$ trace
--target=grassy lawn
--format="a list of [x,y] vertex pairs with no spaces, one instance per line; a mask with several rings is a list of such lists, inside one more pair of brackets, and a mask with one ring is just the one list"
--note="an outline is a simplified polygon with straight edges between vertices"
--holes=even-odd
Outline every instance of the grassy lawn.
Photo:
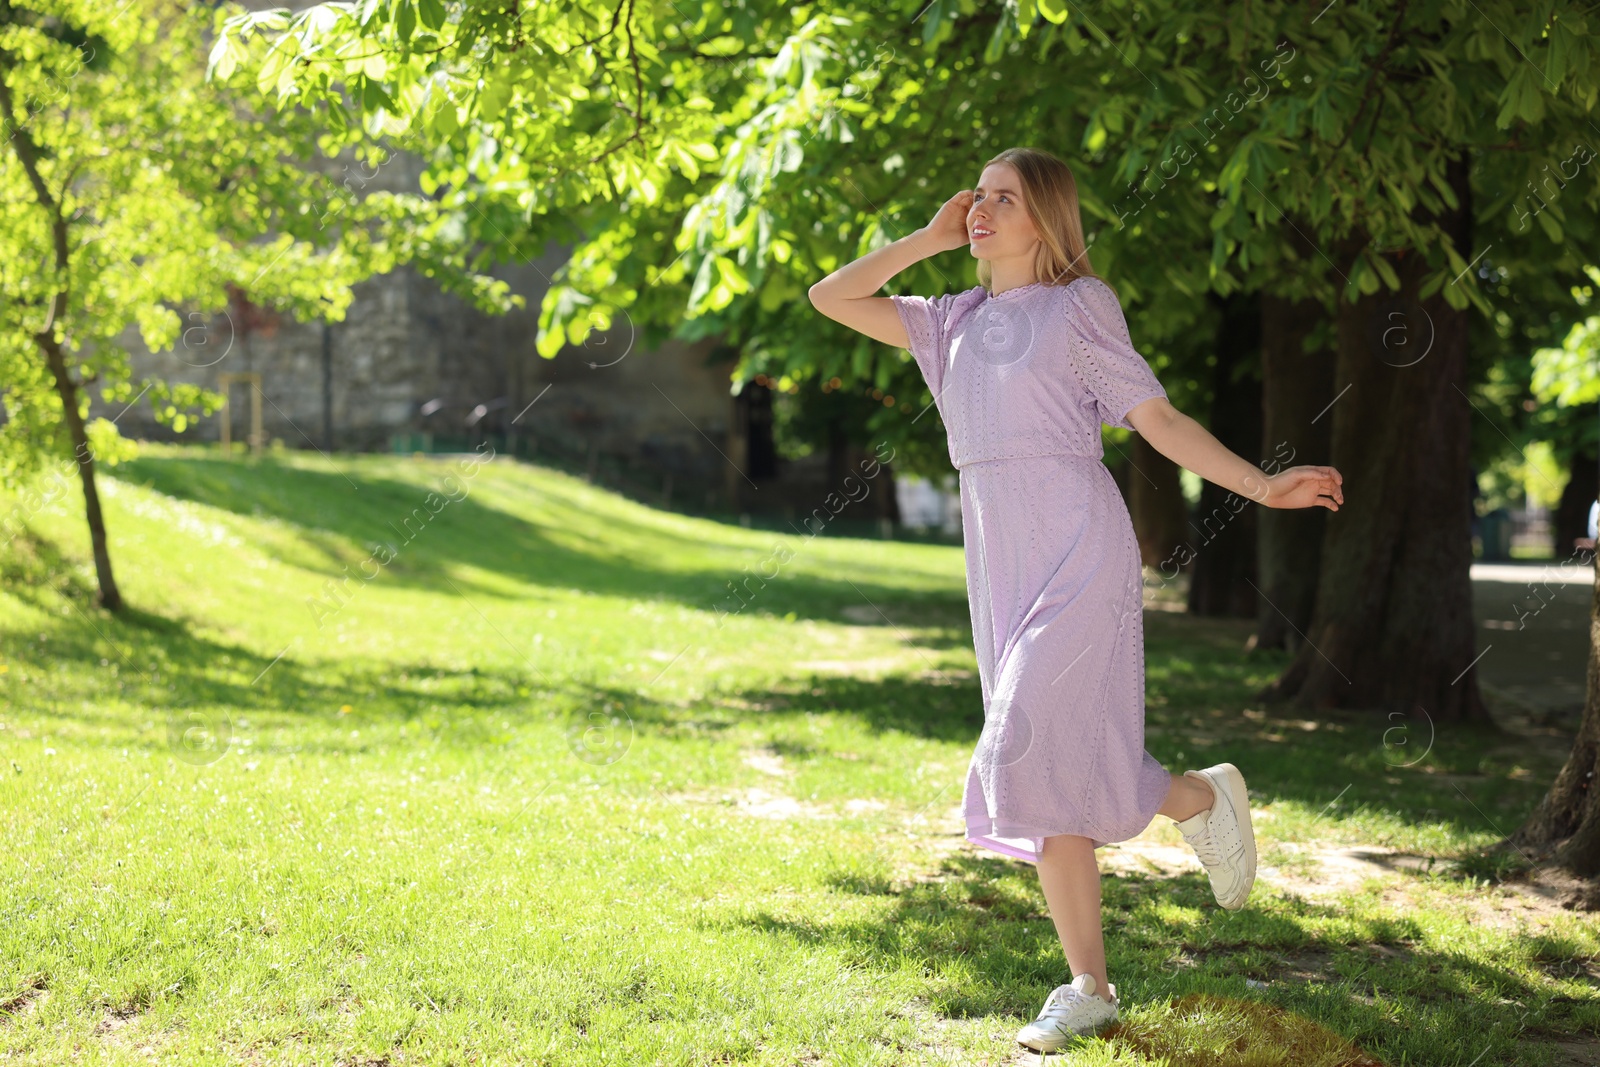
[[[456,459],[286,454],[226,463],[206,448],[149,447],[102,483],[126,619],[97,611],[78,497],[43,507],[0,563],[0,1061],[34,1064],[881,1064],[1037,1062],[1013,1037],[1067,972],[1032,868],[964,844],[957,809],[968,758],[983,724],[959,547],[759,531],[651,510],[556,471],[498,460],[461,473]],[[1175,769],[1230,760],[1246,771],[1256,803],[1263,873],[1247,909],[1223,913],[1170,824],[1103,852],[1109,966],[1125,1007],[1120,1029],[1058,1056],[1067,1065],[1575,1064],[1600,1062],[1600,929],[1474,853],[1520,822],[1554,773],[1556,752],[1521,739],[1441,727],[1427,752],[1377,714],[1304,719],[1262,707],[1250,697],[1285,661],[1240,652],[1249,627],[1153,609],[1146,614],[1150,751]]]

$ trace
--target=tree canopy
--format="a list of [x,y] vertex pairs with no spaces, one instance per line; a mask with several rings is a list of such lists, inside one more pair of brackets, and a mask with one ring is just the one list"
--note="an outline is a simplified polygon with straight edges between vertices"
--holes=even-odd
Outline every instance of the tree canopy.
[[[1139,312],[1138,337],[1155,363],[1192,371],[1204,357],[1204,294],[1263,289],[1333,303],[1400,287],[1390,254],[1412,249],[1429,263],[1421,295],[1441,292],[1453,308],[1475,307],[1491,324],[1491,344],[1526,351],[1514,317],[1497,313],[1494,294],[1567,293],[1594,241],[1597,183],[1580,181],[1600,74],[1584,12],[1548,2],[1341,3],[1325,9],[1274,2],[1239,11],[1185,0],[1087,10],[1056,3],[846,3],[730,6],[635,2],[534,6],[367,0],[227,19],[211,55],[217,78],[251,78],[282,107],[307,110],[348,139],[409,136],[428,147],[427,190],[464,213],[490,257],[524,258],[551,236],[576,240],[576,250],[542,306],[539,351],[547,357],[624,312],[645,337],[723,335],[743,353],[738,376],[769,375],[784,390],[837,377],[902,398],[875,417],[881,437],[937,436],[932,420],[909,420],[929,399],[912,366],[864,337],[818,321],[802,298],[808,285],[842,262],[919,227],[1000,148],[1025,143],[1054,150],[1075,167],[1093,264]],[[1477,246],[1458,248],[1435,218],[1454,207],[1447,166],[1469,158]],[[898,281],[917,292],[974,285],[963,256],[927,260]],[[1565,324],[1520,323],[1535,334]]]
[[104,604],[119,604],[93,482],[94,462],[114,464],[128,454],[112,417],[88,421],[91,386],[110,404],[149,403],[157,419],[181,432],[194,416],[214,410],[222,397],[193,385],[132,377],[123,336],[132,326],[152,352],[186,346],[197,364],[213,338],[207,325],[235,291],[245,290],[252,301],[308,319],[342,317],[355,281],[415,261],[481,307],[504,310],[510,298],[504,284],[465,269],[449,208],[422,195],[381,193],[357,197],[328,174],[304,164],[318,152],[323,127],[313,116],[254,111],[204,75],[206,21],[175,0],[130,0],[114,8],[76,0],[0,3],[0,115],[8,136],[0,155],[0,312],[0,477],[16,482],[57,457],[76,466],[83,483]]

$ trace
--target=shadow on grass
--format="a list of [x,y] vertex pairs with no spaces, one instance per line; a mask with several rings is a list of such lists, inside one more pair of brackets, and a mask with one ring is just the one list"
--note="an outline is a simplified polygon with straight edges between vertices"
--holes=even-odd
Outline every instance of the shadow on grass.
[[[446,670],[349,659],[332,665],[278,658],[197,633],[189,622],[132,609],[115,618],[97,609],[90,580],[50,544],[24,536],[0,560],[7,592],[58,621],[38,643],[32,634],[0,631],[0,649],[13,659],[51,665],[29,702],[54,714],[128,735],[129,725],[106,700],[129,702],[179,724],[209,714],[298,718],[334,715],[347,704],[384,720],[459,720],[462,740],[499,733],[469,724],[491,712],[517,722],[563,721],[587,708],[621,707],[636,726],[671,740],[686,729],[683,709],[664,706],[634,689],[568,675],[544,685],[536,668]],[[1239,629],[1150,612],[1147,633],[1147,748],[1172,770],[1229,761],[1245,770],[1253,795],[1264,801],[1288,800],[1342,816],[1365,809],[1481,832],[1515,825],[1544,792],[1545,774],[1509,777],[1518,753],[1499,752],[1504,736],[1474,726],[1442,730],[1428,762],[1408,769],[1393,766],[1392,722],[1378,714],[1320,713],[1312,732],[1292,714],[1243,719],[1260,667],[1227,652]],[[713,714],[726,722],[829,712],[853,717],[874,733],[895,733],[971,746],[981,733],[984,712],[975,673],[928,671],[921,676],[816,675],[768,688],[730,690],[753,710]],[[285,514],[315,486],[333,510],[316,513],[342,536],[385,511],[381,501],[411,502],[418,487],[377,478],[352,494],[341,476],[265,464],[253,469],[202,458],[140,461],[181,488],[190,481],[194,499],[221,499],[244,514],[260,506]],[[464,528],[435,542],[442,557],[422,557],[449,596],[445,564],[483,559],[531,582],[559,573],[632,598],[686,582],[663,571],[639,570],[635,561],[596,558],[550,544],[534,526],[467,498],[491,529]],[[773,608],[811,606],[811,615],[829,615],[831,597],[860,600],[852,584],[799,575],[770,585]],[[926,645],[971,645],[965,632],[921,630]],[[940,603],[966,618],[964,601],[933,597],[926,604]]]
[[[1226,913],[1216,908],[1201,871],[1174,876],[1108,875],[1101,879],[1109,968],[1123,1004],[1123,1021],[1100,1035],[1155,1062],[1185,1067],[1230,1067],[1242,1063],[1352,1067],[1389,1063],[1467,1063],[1489,1051],[1510,1052],[1542,1022],[1552,1038],[1573,1032],[1583,1001],[1555,996],[1526,978],[1446,947],[1431,948],[1425,928],[1408,916],[1353,914],[1337,906],[1290,900]],[[1033,1017],[1048,990],[1067,979],[1055,931],[1042,906],[1035,872],[1018,863],[960,851],[946,858],[938,870],[904,883],[841,869],[823,880],[836,893],[884,898],[887,906],[859,919],[796,919],[771,910],[706,922],[716,926],[747,929],[841,956],[853,965],[892,974],[914,960],[932,975],[929,1009],[940,1018],[974,1023],[1001,1015],[1019,1023]],[[1565,938],[1552,938],[1536,952],[1554,966],[1579,946]]]
[[[1396,769],[1382,740],[1391,724],[1377,713],[1323,712],[1315,732],[1300,728],[1307,721],[1292,713],[1273,713],[1246,720],[1238,711],[1250,682],[1240,664],[1214,663],[1204,669],[1211,679],[1205,700],[1194,700],[1186,687],[1181,690],[1182,702],[1165,703],[1146,709],[1146,749],[1173,772],[1231,761],[1245,773],[1253,801],[1262,805],[1288,801],[1343,817],[1364,811],[1397,815],[1406,822],[1448,824],[1458,831],[1477,832],[1518,823],[1544,794],[1545,776],[1508,776],[1524,754],[1505,749],[1506,736],[1487,727],[1460,727],[1437,742],[1431,762],[1422,768]],[[775,720],[821,712],[849,714],[873,732],[890,732],[971,746],[976,744],[983,727],[982,697],[977,677],[933,672],[920,676],[890,676],[879,679],[819,674],[768,688],[733,689],[732,695]],[[1504,762],[1491,773],[1481,772],[1486,759]]]
[[[239,729],[239,721],[292,734],[298,722],[335,722],[346,705],[365,721],[420,724],[459,745],[504,743],[503,723],[564,728],[594,708],[624,713],[632,728],[668,743],[701,738],[707,728],[749,723],[779,724],[817,713],[848,716],[872,734],[898,734],[971,747],[983,729],[982,701],[976,676],[952,673],[874,678],[820,674],[771,687],[712,689],[695,709],[665,704],[628,685],[566,674],[545,681],[536,668],[455,668],[355,659],[319,664],[272,656],[192,630],[186,622],[132,610],[116,620],[94,607],[92,590],[72,571],[48,590],[43,582],[22,581],[13,564],[7,586],[58,621],[37,641],[33,633],[0,632],[0,653],[14,663],[38,666],[26,698],[36,710],[96,730],[105,746],[142,743],[136,720],[154,717],[174,730]],[[1147,714],[1149,751],[1171,769],[1228,761],[1245,769],[1253,796],[1263,803],[1290,800],[1345,816],[1369,807],[1414,822],[1436,821],[1470,832],[1513,823],[1538,802],[1542,779],[1408,773],[1397,777],[1362,729],[1318,730],[1312,738],[1271,718],[1243,722],[1236,713],[1156,707]],[[1501,738],[1462,731],[1439,746],[1439,758],[1470,771]],[[1223,736],[1189,760],[1198,729]],[[35,560],[47,569],[60,562],[44,545]],[[295,742],[300,751],[315,751],[323,742],[314,737]],[[781,742],[795,760],[814,755]],[[343,753],[351,746],[326,742]]]
[[1297,1067],[1384,1067],[1384,1063],[1365,1052],[1350,1041],[1304,1017],[1262,1002],[1228,998],[1206,993],[1190,993],[1145,1012],[1137,1023],[1119,1022],[1100,1034],[1104,1039],[1126,1047],[1151,1060],[1179,1067],[1235,1067],[1240,1063],[1265,1064],[1280,1063]]
[[[598,536],[591,547],[580,549],[551,536],[544,527],[485,503],[472,481],[464,481],[468,492],[430,512],[423,501],[454,465],[441,465],[427,486],[359,471],[317,471],[263,457],[248,464],[204,456],[142,458],[128,463],[119,475],[154,491],[246,516],[270,518],[297,528],[297,536],[321,554],[316,570],[335,578],[380,542],[394,547],[397,557],[383,568],[383,582],[453,596],[460,586],[487,597],[505,598],[505,591],[447,578],[448,570],[466,565],[523,583],[640,600],[670,600],[698,610],[754,613],[840,622],[844,608],[886,603],[890,619],[906,625],[953,627],[955,635],[927,639],[947,648],[971,643],[962,628],[971,625],[963,587],[953,585],[947,594],[909,593],[890,568],[831,578],[780,570],[772,580],[741,588],[745,608],[728,587],[760,572],[767,550],[730,546],[728,565],[670,569],[658,565],[663,558],[703,556],[711,546],[701,537],[609,513],[600,521],[555,496],[542,501],[545,506],[569,510],[575,527],[617,538],[614,546]],[[771,546],[785,543],[801,554],[810,538],[800,533],[775,535]],[[304,558],[289,558],[269,543],[259,547],[288,567],[307,568]],[[621,548],[628,541],[651,544],[649,554]]]

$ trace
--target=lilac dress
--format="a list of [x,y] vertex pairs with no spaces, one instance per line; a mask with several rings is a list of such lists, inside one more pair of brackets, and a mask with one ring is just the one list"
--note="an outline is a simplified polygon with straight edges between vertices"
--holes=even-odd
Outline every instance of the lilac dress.
[[891,296],[946,427],[951,461],[959,472],[968,595],[986,721],[967,771],[963,798],[966,838],[981,846],[1037,864],[1045,836],[1068,834],[1089,837],[1096,847],[1136,836],[1149,824],[1168,791],[1170,775],[1144,748],[1144,672],[1140,557],[1132,523],[1118,486],[1102,461],[1101,422],[1130,429],[1125,413],[1146,399],[1167,395],[1143,357],[1133,348],[1117,296],[1101,279],[1084,276],[1066,285],[1028,284],[991,297],[983,287],[937,297]]

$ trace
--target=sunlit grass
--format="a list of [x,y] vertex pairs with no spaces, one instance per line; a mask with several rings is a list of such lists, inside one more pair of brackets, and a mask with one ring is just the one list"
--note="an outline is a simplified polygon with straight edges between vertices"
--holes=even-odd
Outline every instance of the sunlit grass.
[[[1001,1062],[1065,967],[1032,868],[959,845],[961,781],[982,721],[959,548],[757,531],[645,509],[564,474],[500,461],[482,468],[405,543],[399,527],[452,470],[439,460],[295,454],[230,464],[203,450],[157,447],[107,481],[105,502],[127,617],[98,612],[75,500],[30,516],[32,534],[0,552],[0,825],[0,1053],[24,1063],[552,1062],[575,1063]],[[1249,697],[1284,661],[1241,654],[1245,624],[1147,614],[1150,750],[1174,768],[1235,761],[1258,799],[1263,860],[1315,842],[1377,844],[1441,858],[1432,873],[1404,874],[1404,904],[1358,888],[1326,902],[1261,888],[1243,912],[1219,912],[1200,873],[1105,878],[1107,939],[1127,1035],[1063,1054],[1061,1063],[1343,1062],[1271,1058],[1294,1041],[1348,1042],[1391,1063],[1539,1062],[1549,1038],[1600,1026],[1595,926],[1578,915],[1550,915],[1535,929],[1472,922],[1472,906],[1503,890],[1455,865],[1529,810],[1552,769],[1490,735],[1441,730],[1426,761],[1405,769],[1381,716],[1278,716]],[[370,579],[342,585],[385,541],[398,551]],[[1256,1022],[1262,1034],[1244,1059],[1216,1060]]]

